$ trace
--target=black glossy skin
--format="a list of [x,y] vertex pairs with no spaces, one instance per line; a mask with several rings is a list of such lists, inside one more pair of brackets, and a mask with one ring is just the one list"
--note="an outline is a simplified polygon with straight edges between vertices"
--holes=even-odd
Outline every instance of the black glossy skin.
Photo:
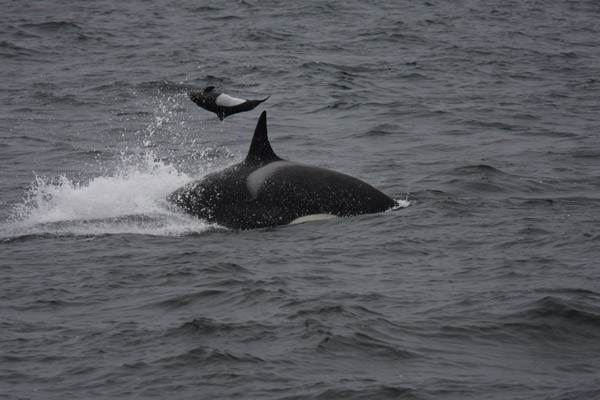
[[267,138],[266,123],[266,112],[263,112],[259,120],[249,152],[244,161],[216,173],[211,174],[200,180],[178,190],[169,196],[169,200],[189,213],[222,226],[235,229],[249,229],[285,225],[300,217],[317,214],[329,214],[342,217],[386,211],[394,207],[396,202],[380,191],[360,180],[344,174],[327,169],[290,162],[281,159],[273,152]]
[[216,92],[214,86],[207,86],[203,92],[189,92],[188,95],[192,101],[193,101],[199,106],[209,111],[216,113],[218,117],[222,122],[227,116],[241,112],[249,111],[253,109],[261,103],[267,100],[270,97],[260,100],[246,100],[245,102],[235,106],[229,107],[216,105],[216,98],[223,93]]

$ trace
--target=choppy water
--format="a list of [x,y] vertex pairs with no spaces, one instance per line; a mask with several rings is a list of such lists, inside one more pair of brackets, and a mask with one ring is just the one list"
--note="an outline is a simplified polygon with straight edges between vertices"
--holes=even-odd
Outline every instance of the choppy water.
[[[202,5],[174,1],[57,3],[4,1],[0,31],[0,285],[0,399],[126,398],[237,399],[600,399],[600,194],[600,3],[592,1],[421,2],[213,2]],[[182,185],[243,158],[261,108],[268,110],[271,143],[278,154],[291,160],[327,167],[359,177],[401,201],[408,207],[392,212],[253,231],[229,231],[183,215],[166,203],[165,196]],[[258,109],[220,121],[188,100],[184,92],[211,84],[236,97],[272,97]]]

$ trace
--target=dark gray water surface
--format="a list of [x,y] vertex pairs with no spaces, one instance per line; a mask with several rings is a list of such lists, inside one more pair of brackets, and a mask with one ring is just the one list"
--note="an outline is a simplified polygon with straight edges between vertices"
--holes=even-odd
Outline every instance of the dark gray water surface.
[[[178,399],[600,399],[600,3],[593,1],[266,2],[249,0],[196,3],[180,1],[3,2],[0,33],[0,399],[140,398]],[[404,207],[394,212],[328,220],[266,230],[230,231],[187,216],[167,204],[165,197],[179,186],[244,158],[259,112],[268,109],[270,140],[276,152],[287,159],[334,169],[361,178],[399,200]],[[236,97],[270,99],[253,111],[230,117],[224,122],[190,102],[185,93],[211,84]]]

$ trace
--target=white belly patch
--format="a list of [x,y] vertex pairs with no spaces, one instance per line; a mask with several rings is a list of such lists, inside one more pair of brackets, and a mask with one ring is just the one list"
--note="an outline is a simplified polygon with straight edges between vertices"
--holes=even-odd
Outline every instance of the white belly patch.
[[290,222],[289,225],[293,225],[302,223],[306,222],[336,218],[336,216],[335,215],[327,214],[312,214],[314,215],[309,215],[301,217],[298,218]]
[[235,98],[225,94],[220,94],[216,99],[216,103],[218,106],[225,107],[231,107],[236,106],[245,102],[246,100]]

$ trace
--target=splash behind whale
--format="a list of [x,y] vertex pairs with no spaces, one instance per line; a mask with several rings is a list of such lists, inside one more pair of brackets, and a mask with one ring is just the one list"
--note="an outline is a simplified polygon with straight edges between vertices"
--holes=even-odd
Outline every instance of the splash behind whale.
[[248,153],[244,161],[181,188],[170,195],[169,200],[191,214],[208,221],[231,229],[250,229],[283,225],[311,216],[319,215],[344,217],[386,211],[398,205],[393,199],[370,185],[356,178],[327,169],[284,160],[274,153],[267,137],[267,127],[266,110],[259,118]]
[[267,100],[268,98],[257,100],[246,100],[233,97],[226,94],[216,92],[214,86],[208,86],[201,92],[189,92],[188,94],[191,100],[195,102],[199,106],[209,111],[216,113],[219,119],[222,120],[228,116],[233,114],[252,110],[261,103]]

